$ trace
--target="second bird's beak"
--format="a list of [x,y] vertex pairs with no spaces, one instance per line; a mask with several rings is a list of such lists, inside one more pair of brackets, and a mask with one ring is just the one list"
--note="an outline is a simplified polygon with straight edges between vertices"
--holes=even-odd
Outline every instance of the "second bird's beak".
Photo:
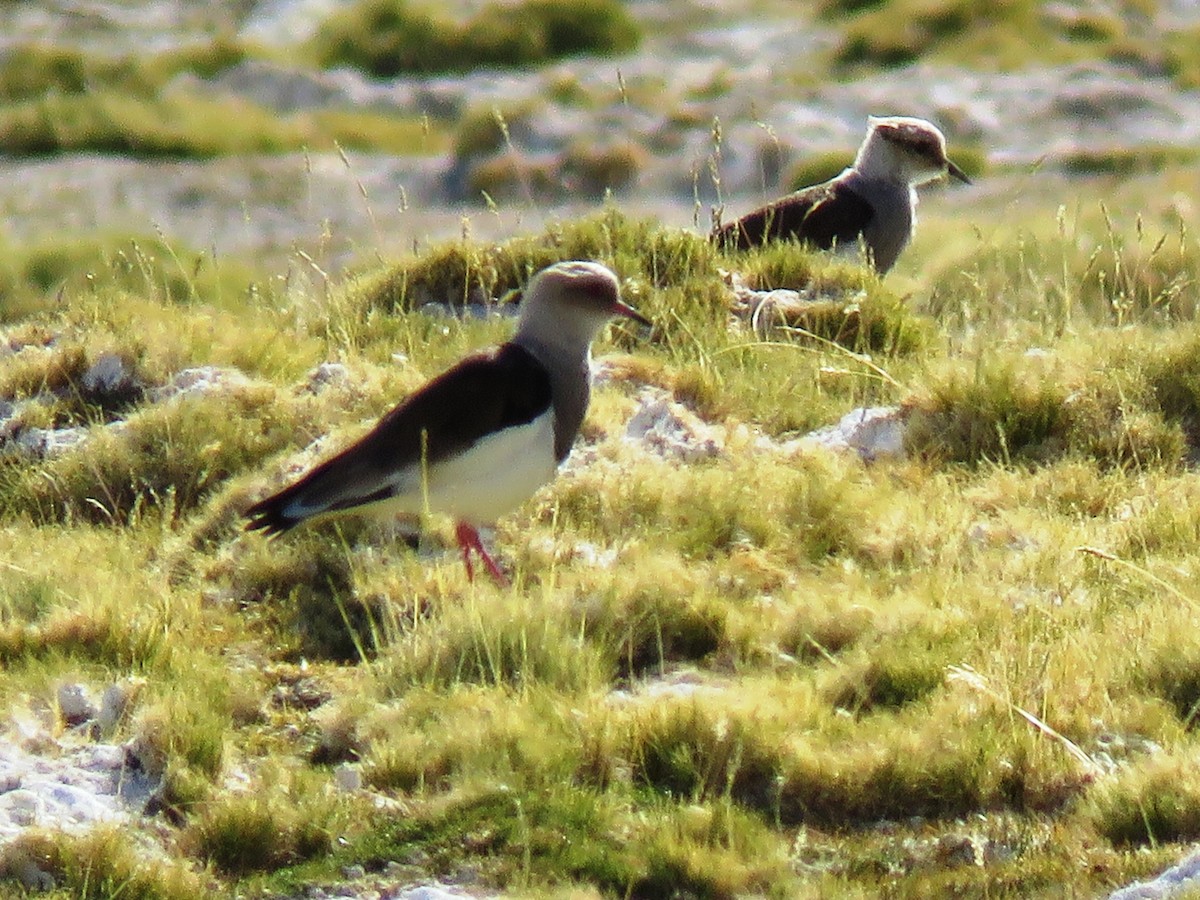
[[966,184],[971,184],[971,181],[961,168],[958,167],[954,162],[947,160],[947,170],[949,175]]

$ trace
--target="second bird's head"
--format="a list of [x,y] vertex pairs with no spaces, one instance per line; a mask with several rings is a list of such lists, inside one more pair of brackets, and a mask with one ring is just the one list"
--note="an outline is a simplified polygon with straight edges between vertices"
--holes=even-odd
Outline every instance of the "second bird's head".
[[884,174],[912,185],[918,185],[948,175],[968,184],[972,183],[966,174],[948,158],[944,135],[935,125],[923,119],[899,116],[885,117],[870,117],[867,135],[860,149],[855,166],[860,170],[871,170],[871,174]]

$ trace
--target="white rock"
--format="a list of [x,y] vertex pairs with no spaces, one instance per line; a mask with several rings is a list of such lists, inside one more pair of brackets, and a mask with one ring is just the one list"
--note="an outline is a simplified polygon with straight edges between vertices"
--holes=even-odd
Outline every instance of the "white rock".
[[86,392],[94,394],[111,394],[132,388],[134,380],[132,373],[128,370],[124,361],[117,353],[106,352],[99,355],[88,370],[81,376],[81,385]]
[[462,900],[469,897],[477,899],[480,895],[463,893],[452,887],[436,883],[409,888],[396,895],[396,900]]
[[359,790],[363,787],[362,771],[357,767],[349,764],[344,764],[337,767],[334,771],[334,783],[338,790],[347,793]]
[[97,709],[84,686],[76,683],[59,685],[57,693],[57,703],[62,720],[69,725],[78,725],[88,721],[95,717],[97,713]]
[[1109,900],[1165,900],[1200,888],[1200,851],[1196,851],[1182,861],[1151,880],[1134,884],[1116,891],[1109,896]]
[[345,383],[349,376],[348,369],[344,364],[331,362],[323,362],[310,373],[307,380],[307,388],[314,393],[319,393],[327,387],[340,385]]
[[801,441],[835,450],[854,450],[867,462],[883,458],[902,458],[905,454],[904,443],[906,412],[898,407],[858,408],[848,413],[835,425],[810,433]]
[[43,459],[55,458],[75,449],[87,439],[87,429],[79,427],[69,427],[56,429],[28,428],[21,431],[12,443],[20,451],[34,458]]
[[247,385],[249,381],[246,375],[239,370],[231,367],[204,366],[185,369],[177,373],[167,384],[152,391],[151,398],[157,401],[163,401],[177,396],[193,394],[203,394],[226,390]]
[[672,458],[691,463],[719,456],[723,451],[723,438],[718,436],[718,430],[704,422],[684,406],[671,400],[664,392],[648,389],[639,398],[639,407],[627,424],[624,437],[628,441],[666,458]]
[[129,680],[111,684],[102,694],[99,712],[96,717],[101,734],[110,734],[117,726],[128,710],[131,702],[141,688],[141,682],[137,680]]

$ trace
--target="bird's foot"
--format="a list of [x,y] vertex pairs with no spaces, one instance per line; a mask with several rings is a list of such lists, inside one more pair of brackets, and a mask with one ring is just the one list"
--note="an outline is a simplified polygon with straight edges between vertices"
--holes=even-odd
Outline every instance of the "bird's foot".
[[478,554],[488,572],[501,587],[510,587],[510,581],[507,576],[484,547],[478,532],[473,526],[465,522],[458,522],[456,528],[456,537],[462,551],[464,563],[469,580],[473,581],[474,571],[470,556],[472,549]]

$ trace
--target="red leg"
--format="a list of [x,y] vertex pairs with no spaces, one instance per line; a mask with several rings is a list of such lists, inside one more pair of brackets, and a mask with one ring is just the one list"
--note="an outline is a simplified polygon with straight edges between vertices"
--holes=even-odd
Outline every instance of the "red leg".
[[465,522],[458,522],[456,526],[456,537],[460,545],[469,580],[473,580],[473,569],[470,559],[470,551],[475,549],[489,572],[499,585],[507,587],[510,583],[507,577],[484,547],[477,530],[471,525]]
[[460,546],[468,580],[474,582],[474,573],[470,553],[471,548],[479,540],[478,536],[470,526],[460,522],[456,528],[456,537]]

